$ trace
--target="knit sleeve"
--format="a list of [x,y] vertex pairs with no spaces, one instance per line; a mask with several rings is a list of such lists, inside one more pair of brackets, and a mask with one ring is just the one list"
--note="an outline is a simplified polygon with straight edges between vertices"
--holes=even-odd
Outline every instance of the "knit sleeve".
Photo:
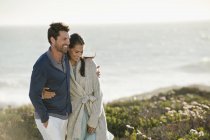
[[93,79],[93,86],[94,96],[96,97],[96,101],[94,102],[93,103],[89,120],[88,121],[88,125],[91,127],[96,128],[98,124],[99,117],[100,117],[102,113],[103,105],[102,99],[103,95],[101,91],[99,79],[96,74],[96,65],[91,59],[90,65],[91,73],[92,73],[91,75]]

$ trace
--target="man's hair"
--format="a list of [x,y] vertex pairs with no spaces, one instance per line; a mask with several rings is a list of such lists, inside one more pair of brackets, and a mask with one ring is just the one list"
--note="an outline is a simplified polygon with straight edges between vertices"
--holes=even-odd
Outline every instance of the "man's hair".
[[50,24],[50,28],[48,30],[48,42],[51,44],[50,38],[53,37],[56,41],[57,39],[57,38],[59,35],[59,31],[64,31],[68,32],[69,31],[69,27],[66,25],[60,22],[56,23],[54,23]]

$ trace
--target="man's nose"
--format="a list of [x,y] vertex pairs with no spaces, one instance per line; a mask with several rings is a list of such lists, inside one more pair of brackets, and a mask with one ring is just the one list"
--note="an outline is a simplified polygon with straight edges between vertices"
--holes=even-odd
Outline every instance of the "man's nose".
[[70,40],[68,39],[66,43],[69,47],[70,44]]

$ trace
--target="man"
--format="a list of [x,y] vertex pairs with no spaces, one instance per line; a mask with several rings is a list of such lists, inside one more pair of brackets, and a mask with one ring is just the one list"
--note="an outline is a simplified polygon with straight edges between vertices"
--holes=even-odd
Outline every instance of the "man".
[[[35,109],[35,120],[37,127],[45,140],[65,140],[65,138],[68,116],[72,112],[72,107],[70,102],[69,81],[69,75],[70,73],[68,59],[65,54],[67,51],[68,45],[70,44],[69,40],[69,36],[68,32],[69,30],[68,26],[67,26],[62,23],[53,23],[48,30],[48,40],[51,46],[50,46],[49,50],[42,55],[40,57],[34,65],[31,77],[30,89],[29,94],[30,99]],[[50,89],[48,90],[56,93],[56,97],[49,99],[42,99],[42,91],[46,87]]]

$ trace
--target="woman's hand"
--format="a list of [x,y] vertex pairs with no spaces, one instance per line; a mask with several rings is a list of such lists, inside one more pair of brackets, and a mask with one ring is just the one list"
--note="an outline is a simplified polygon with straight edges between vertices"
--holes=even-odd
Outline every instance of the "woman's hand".
[[92,127],[91,128],[88,124],[87,126],[87,130],[89,134],[93,134],[94,133],[96,129]]
[[49,90],[49,88],[45,87],[42,91],[42,99],[50,99],[54,97],[56,95],[55,92]]

